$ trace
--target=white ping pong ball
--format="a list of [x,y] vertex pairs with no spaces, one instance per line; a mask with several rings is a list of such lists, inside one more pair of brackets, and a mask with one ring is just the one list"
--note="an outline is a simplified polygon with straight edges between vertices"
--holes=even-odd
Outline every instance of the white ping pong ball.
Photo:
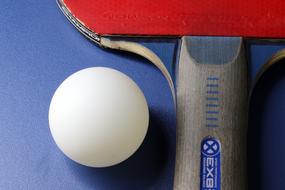
[[101,67],[94,67],[81,70],[68,77],[57,89],[51,101],[49,111],[49,124],[52,136],[60,150],[69,158],[80,164],[92,167],[105,167],[117,164],[129,158],[139,147],[142,143],[147,132],[149,120],[149,112],[146,100],[142,92],[135,82],[123,73],[113,69]]

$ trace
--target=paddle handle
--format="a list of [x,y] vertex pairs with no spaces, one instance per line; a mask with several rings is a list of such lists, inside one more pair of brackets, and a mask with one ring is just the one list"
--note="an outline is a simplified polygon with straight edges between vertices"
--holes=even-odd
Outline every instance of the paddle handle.
[[247,99],[248,95],[247,86],[247,66],[245,56],[245,51],[241,38],[221,37],[183,37],[182,40],[180,57],[177,73],[177,136],[174,190],[247,190],[246,161],[246,141],[247,119]]

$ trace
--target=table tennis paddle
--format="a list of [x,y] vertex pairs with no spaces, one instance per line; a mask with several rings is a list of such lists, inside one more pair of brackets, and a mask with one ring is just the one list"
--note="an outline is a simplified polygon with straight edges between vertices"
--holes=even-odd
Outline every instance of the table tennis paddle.
[[[150,12],[151,16],[147,16],[133,4],[129,2],[130,12],[120,4],[96,1],[88,1],[80,2],[73,0],[58,0],[59,6],[64,14],[77,29],[89,39],[103,47],[132,52],[144,57],[157,66],[166,78],[172,92],[174,102],[177,107],[177,129],[176,162],[174,184],[174,190],[196,189],[207,190],[242,190],[247,189],[246,174],[246,145],[247,111],[248,92],[247,83],[247,67],[244,47],[242,37],[191,37],[186,35],[197,34],[201,35],[252,36],[265,36],[278,37],[282,36],[282,26],[273,31],[269,32],[260,25],[261,33],[255,33],[256,30],[242,29],[252,24],[250,18],[242,25],[238,24],[222,30],[212,23],[206,27],[202,27],[201,23],[206,25],[211,22],[206,20],[200,21],[196,30],[191,24],[187,25],[188,22],[196,23],[195,18],[205,18],[205,14],[193,16],[193,8],[188,15],[186,8],[192,5],[199,6],[194,1],[186,2],[184,7],[179,7],[178,11],[169,13],[159,12],[163,17]],[[177,92],[175,89],[172,78],[160,58],[149,49],[137,43],[118,39],[118,35],[144,35],[149,36],[165,35],[164,37],[171,35],[186,36],[181,38],[181,48],[177,70],[176,82]],[[100,3],[113,7],[117,6],[113,13],[107,12],[111,9],[101,8]],[[168,17],[175,16],[180,12],[183,18],[173,21]],[[144,23],[149,27],[137,27],[138,23]],[[230,24],[234,18],[230,17],[224,24]],[[218,17],[213,20],[220,25]],[[225,18],[232,13],[226,12],[224,16]],[[150,6],[151,9],[159,9],[154,6]],[[137,6],[146,5],[139,2]],[[146,20],[139,18],[142,14]],[[280,16],[278,11],[275,16]],[[177,25],[177,30],[172,29]],[[175,1],[169,1],[174,5]],[[235,27],[239,27],[236,33]],[[254,8],[253,4],[248,6]],[[234,12],[240,14],[244,12]],[[133,18],[133,13],[137,19]]]

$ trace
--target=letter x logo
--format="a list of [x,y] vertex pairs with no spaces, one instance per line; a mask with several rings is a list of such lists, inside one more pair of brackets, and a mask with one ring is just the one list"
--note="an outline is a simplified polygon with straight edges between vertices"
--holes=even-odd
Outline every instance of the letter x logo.
[[207,139],[203,142],[202,149],[203,153],[207,155],[212,156],[218,153],[219,151],[219,143],[214,139]]

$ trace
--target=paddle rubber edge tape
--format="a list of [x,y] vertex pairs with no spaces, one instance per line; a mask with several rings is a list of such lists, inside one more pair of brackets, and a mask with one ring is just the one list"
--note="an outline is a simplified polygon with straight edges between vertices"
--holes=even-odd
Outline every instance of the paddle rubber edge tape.
[[285,49],[282,49],[277,52],[263,65],[262,66],[259,70],[255,79],[253,82],[253,86],[250,91],[250,99],[252,94],[254,90],[254,89],[258,82],[265,72],[269,69],[274,65],[280,61],[285,59]]
[[247,190],[246,157],[247,105],[248,100],[247,79],[247,65],[245,57],[245,50],[241,38],[236,37],[183,37],[180,56],[177,83],[177,133],[176,156],[174,190]]
[[91,30],[100,34],[123,35],[173,35],[184,36],[188,35],[211,36],[232,36],[255,37],[280,38],[285,36],[285,0],[271,0],[273,1],[261,0],[244,1],[242,0],[234,1],[222,0],[218,1],[200,0],[199,1],[193,0],[169,0],[165,1],[161,0],[146,1],[140,0],[135,1],[131,0],[120,1],[106,0],[86,0],[82,1],[74,0],[64,0],[65,4],[75,17]]

